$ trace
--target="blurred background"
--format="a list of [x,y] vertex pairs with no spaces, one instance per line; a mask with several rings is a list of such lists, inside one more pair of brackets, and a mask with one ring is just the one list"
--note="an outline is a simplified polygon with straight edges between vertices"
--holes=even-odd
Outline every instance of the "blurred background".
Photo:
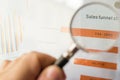
[[[69,27],[71,19],[76,10],[81,6],[87,3],[92,2],[102,2],[111,6],[119,13],[120,13],[120,0],[0,0],[0,51],[0,60],[10,59],[10,60],[14,59],[23,54],[30,51],[39,51],[53,56],[57,58],[64,52],[65,52],[72,43],[72,41],[69,32]],[[67,75],[67,80],[84,80],[79,78],[82,75],[86,75],[99,77],[106,78],[104,79],[99,79],[102,80],[118,80],[120,79],[119,74],[120,76],[120,61],[118,58],[120,55],[118,54],[106,54],[109,52],[98,54],[87,54],[84,52],[80,51],[79,53],[72,58],[69,64],[65,67],[65,71]],[[74,64],[74,60],[75,58],[79,58],[90,59],[94,60],[111,62],[117,64],[117,70],[101,69],[94,67],[88,67]],[[116,42],[116,46],[120,48],[120,42],[119,40],[117,44]],[[120,52],[120,49],[117,48],[117,52]],[[91,79],[94,80],[98,80],[96,79]],[[90,77],[89,80],[91,80]],[[78,54],[81,53],[83,54]]]

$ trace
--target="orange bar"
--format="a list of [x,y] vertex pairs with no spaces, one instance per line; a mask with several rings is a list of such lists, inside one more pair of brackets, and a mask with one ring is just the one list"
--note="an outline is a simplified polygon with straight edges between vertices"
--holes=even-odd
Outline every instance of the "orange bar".
[[73,36],[79,36],[92,37],[99,38],[112,39],[117,39],[119,35],[119,32],[112,31],[102,30],[88,29],[77,28],[73,28],[72,31]]
[[69,27],[62,27],[61,29],[61,33],[62,32],[68,33],[70,31]]
[[113,79],[109,79],[103,78],[95,77],[83,75],[81,75],[80,80],[111,80]]
[[82,65],[96,67],[103,68],[116,70],[117,68],[117,64],[116,63],[104,62],[102,61],[90,60],[77,58],[74,60],[74,64]]
[[[114,53],[114,54],[118,54],[118,47],[112,47],[112,48],[106,51],[104,52]],[[86,49],[90,52],[103,52],[105,51],[93,49]]]
[[106,52],[118,53],[118,47],[114,47],[110,49]]

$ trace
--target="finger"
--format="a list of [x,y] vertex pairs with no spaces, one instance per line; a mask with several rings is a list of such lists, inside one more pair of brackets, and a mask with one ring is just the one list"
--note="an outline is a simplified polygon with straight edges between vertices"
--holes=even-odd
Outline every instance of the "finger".
[[17,62],[23,58],[26,54],[25,52],[24,54],[23,54],[14,60],[16,62]]
[[2,62],[0,66],[0,70],[2,70],[6,68],[11,61],[9,60],[6,60],[2,61]]
[[29,61],[30,62],[31,60],[32,65],[33,67],[34,65],[33,66],[34,63],[32,63],[33,60],[33,62],[36,62],[35,64],[36,65],[37,62],[38,64],[37,65],[39,64],[40,65],[39,68],[41,67],[41,69],[43,69],[49,65],[50,65],[54,63],[56,59],[51,56],[50,56],[46,54],[34,51],[32,52],[31,52],[25,55],[21,58],[24,62],[27,61],[25,62]]
[[65,80],[65,75],[63,71],[63,70],[56,66],[51,66],[47,68],[41,73],[41,74],[38,78],[37,80]]
[[56,59],[48,55],[38,52],[32,52],[27,54],[23,56],[22,56],[20,60],[19,59],[17,64],[16,62],[16,68],[15,68],[17,73],[18,72],[20,72],[16,74],[20,75],[29,76],[27,77],[31,76],[35,77],[35,78],[39,75],[40,71],[49,65],[51,65],[55,60]]

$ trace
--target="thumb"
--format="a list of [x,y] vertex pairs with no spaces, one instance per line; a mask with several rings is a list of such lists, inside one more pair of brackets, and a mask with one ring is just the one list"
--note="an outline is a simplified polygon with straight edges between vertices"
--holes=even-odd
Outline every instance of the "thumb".
[[63,71],[61,71],[63,70],[56,66],[51,66],[49,67],[44,70],[43,71],[40,75],[38,79],[39,80],[65,80],[65,75]]

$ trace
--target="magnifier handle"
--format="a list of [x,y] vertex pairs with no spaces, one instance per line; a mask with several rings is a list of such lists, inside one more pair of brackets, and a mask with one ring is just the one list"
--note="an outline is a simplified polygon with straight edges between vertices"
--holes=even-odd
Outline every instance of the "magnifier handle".
[[65,64],[67,64],[71,57],[79,50],[76,45],[77,44],[72,44],[70,48],[69,47],[68,51],[63,54],[62,55],[55,63],[55,65],[60,66],[58,67],[63,68]]
[[60,67],[60,68],[64,68],[63,67],[69,60],[66,58],[62,56],[54,63],[54,64]]

